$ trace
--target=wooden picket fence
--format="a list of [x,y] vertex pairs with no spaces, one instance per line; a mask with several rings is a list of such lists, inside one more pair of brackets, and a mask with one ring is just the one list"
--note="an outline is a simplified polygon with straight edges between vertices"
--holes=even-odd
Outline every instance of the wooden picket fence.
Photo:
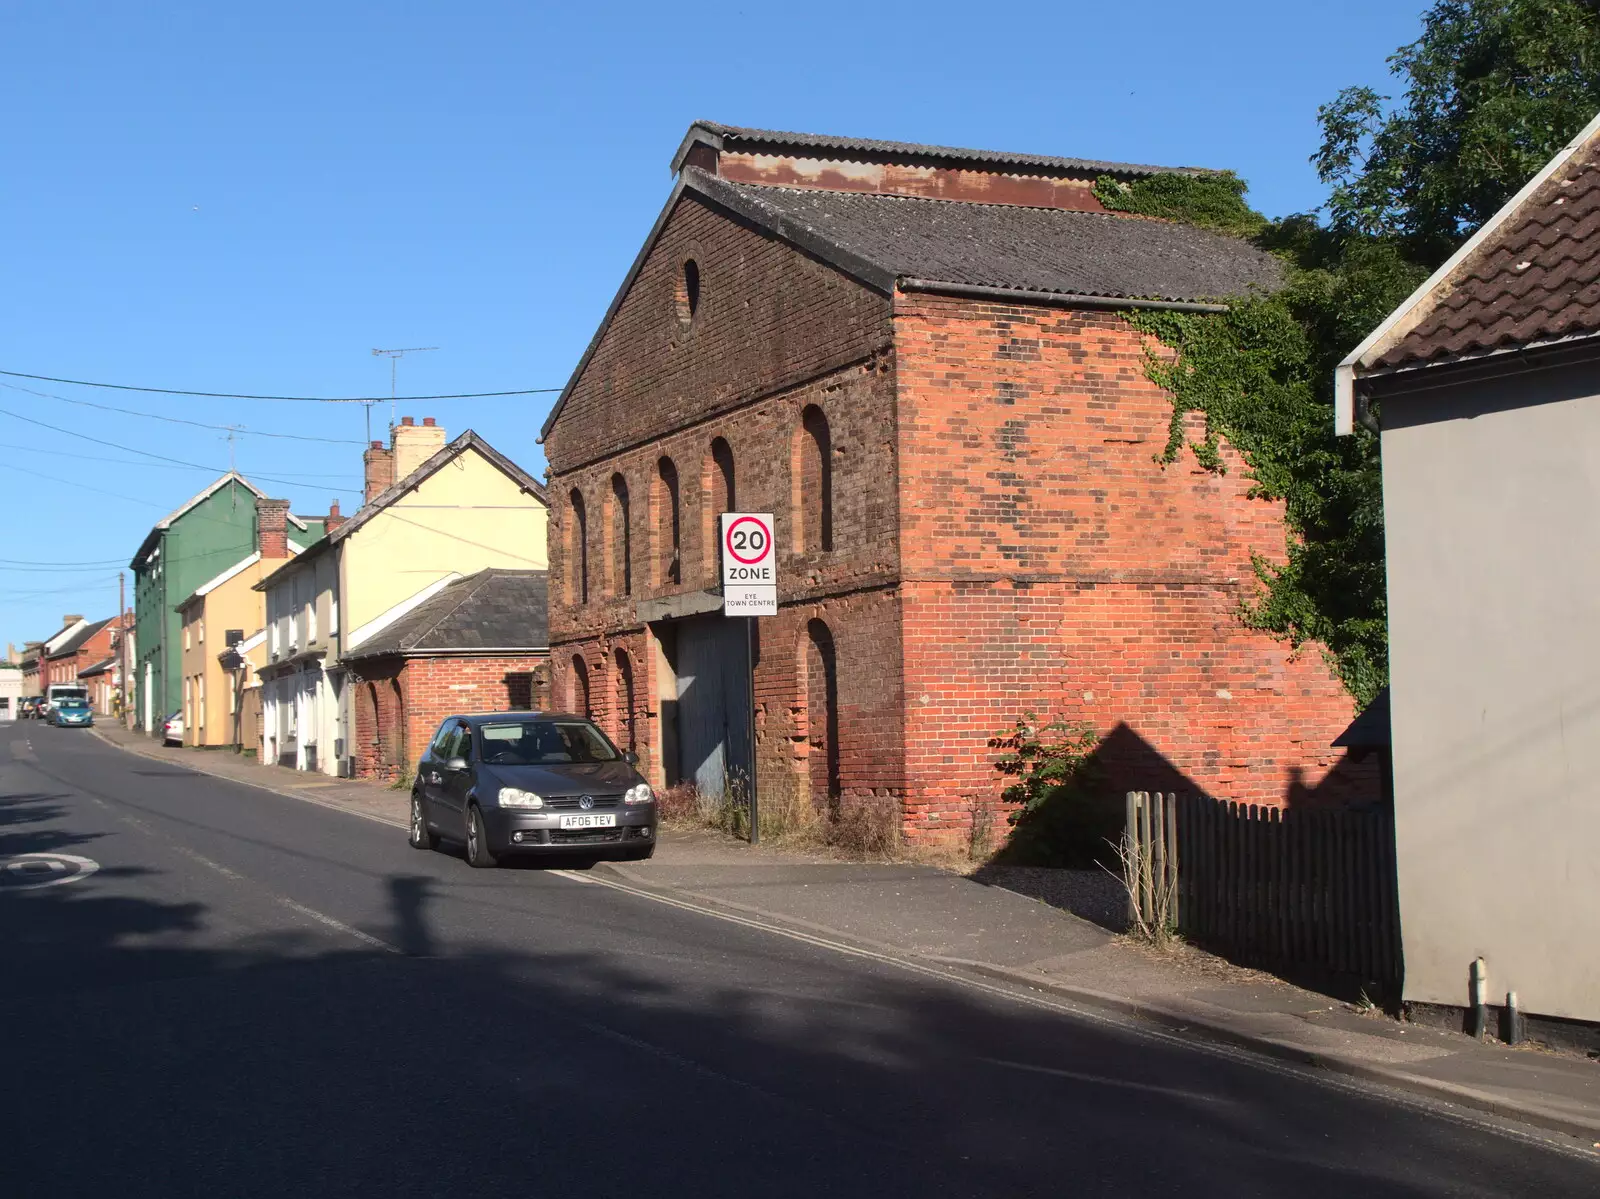
[[1392,817],[1387,809],[1294,810],[1225,802],[1198,795],[1129,792],[1126,802],[1130,848],[1152,864],[1130,900],[1130,913],[1155,919],[1162,881],[1171,888],[1170,920],[1183,937],[1249,964],[1322,972],[1376,985],[1388,992],[1400,982],[1401,960]]

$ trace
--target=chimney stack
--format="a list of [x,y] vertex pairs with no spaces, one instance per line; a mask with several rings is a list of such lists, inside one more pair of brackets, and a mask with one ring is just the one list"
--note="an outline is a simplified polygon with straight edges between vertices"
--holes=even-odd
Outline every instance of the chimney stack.
[[363,459],[365,470],[364,502],[370,502],[395,482],[393,452],[385,448],[382,441],[372,441],[369,449],[364,452]]
[[435,423],[434,418],[424,418],[422,425],[417,425],[412,417],[403,417],[393,431],[393,479],[398,481],[406,477],[446,445],[446,431]]
[[80,614],[68,614],[63,616],[63,626],[71,626],[81,621],[85,618]]
[[329,509],[325,522],[325,531],[329,534],[333,533],[345,520],[340,511],[339,503],[336,499],[330,502]]
[[258,497],[256,501],[258,540],[258,548],[263,560],[286,559],[289,555],[287,540],[287,519],[290,505],[288,500]]

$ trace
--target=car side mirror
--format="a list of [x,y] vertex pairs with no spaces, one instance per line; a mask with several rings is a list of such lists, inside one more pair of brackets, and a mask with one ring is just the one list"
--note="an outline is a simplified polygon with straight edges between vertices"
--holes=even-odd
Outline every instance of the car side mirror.
[[628,765],[637,767],[640,760],[638,754],[630,750],[623,753],[623,759]]
[[458,757],[449,760],[445,765],[444,769],[450,772],[464,772],[469,769],[469,765],[466,759]]

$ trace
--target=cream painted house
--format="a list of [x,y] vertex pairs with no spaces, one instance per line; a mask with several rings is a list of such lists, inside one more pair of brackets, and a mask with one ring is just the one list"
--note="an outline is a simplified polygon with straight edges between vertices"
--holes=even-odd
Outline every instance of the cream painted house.
[[444,430],[429,419],[419,426],[406,417],[393,431],[389,449],[376,442],[365,454],[366,503],[346,522],[329,521],[329,533],[255,586],[266,595],[266,662],[261,671],[263,716],[261,761],[337,775],[349,771],[351,715],[342,658],[456,580],[486,569],[543,570],[547,565],[546,536],[548,507],[543,486],[470,430],[447,444]]

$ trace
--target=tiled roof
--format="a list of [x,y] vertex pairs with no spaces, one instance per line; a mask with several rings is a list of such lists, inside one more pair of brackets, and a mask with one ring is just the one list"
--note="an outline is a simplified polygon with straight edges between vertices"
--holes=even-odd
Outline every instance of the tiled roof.
[[[710,121],[696,121],[690,127],[684,147],[694,140],[697,129],[705,132],[724,142],[746,142],[775,147],[791,147],[942,160],[953,164],[980,163],[989,166],[1009,166],[1079,174],[1110,174],[1125,177],[1138,177],[1161,173],[1208,173],[1201,168],[1160,166],[892,141],[733,126]],[[680,149],[672,164],[674,172],[681,167],[684,148]]]
[[115,618],[108,618],[101,621],[86,624],[48,655],[53,658],[69,656],[75,653],[94,636],[114,622]]
[[547,571],[521,571],[490,568],[457,581],[343,656],[350,659],[392,654],[489,651],[494,650],[542,650],[548,648]]
[[1182,224],[1097,213],[866,193],[797,189],[731,182],[688,167],[683,175],[696,190],[789,239],[820,241],[882,271],[886,285],[904,279],[1007,288],[1053,294],[1186,301],[1217,300],[1280,286],[1284,277],[1276,258],[1242,241]]
[[1600,147],[1593,141],[1579,150],[1440,284],[1432,308],[1410,331],[1371,364],[1376,370],[1456,359],[1600,332]]

